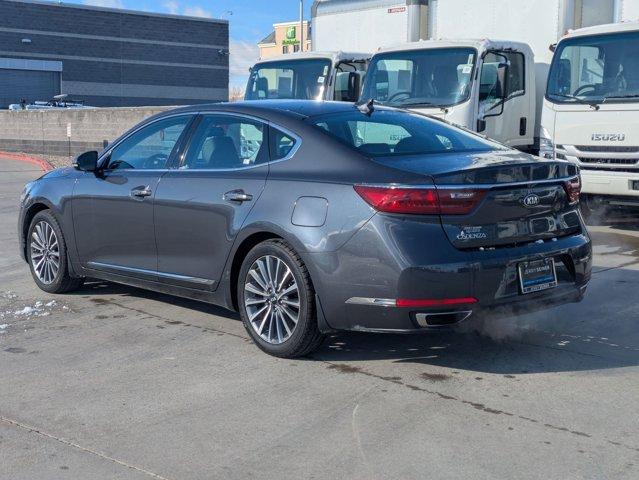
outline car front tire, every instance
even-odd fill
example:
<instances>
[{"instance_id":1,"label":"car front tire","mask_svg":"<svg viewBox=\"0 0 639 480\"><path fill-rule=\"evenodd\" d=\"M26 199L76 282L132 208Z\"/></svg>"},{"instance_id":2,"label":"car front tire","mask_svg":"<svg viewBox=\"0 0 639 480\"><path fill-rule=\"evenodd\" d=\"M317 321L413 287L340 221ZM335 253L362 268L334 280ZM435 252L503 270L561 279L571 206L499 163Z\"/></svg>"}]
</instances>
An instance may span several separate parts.
<instances>
[{"instance_id":1,"label":"car front tire","mask_svg":"<svg viewBox=\"0 0 639 480\"><path fill-rule=\"evenodd\" d=\"M61 228L55 216L47 209L36 214L30 224L26 240L27 258L33 278L39 288L45 292L57 294L66 293L78 289L84 282L84 278L72 278L69 274L66 242Z\"/></svg>"},{"instance_id":2,"label":"car front tire","mask_svg":"<svg viewBox=\"0 0 639 480\"><path fill-rule=\"evenodd\" d=\"M274 356L285 358L301 357L309 354L319 347L324 337L318 329L314 291L308 270L299 256L292 247L282 240L268 240L257 245L248 254L244 260L238 278L238 305L245 328L253 340L263 351Z\"/></svg>"}]
</instances>

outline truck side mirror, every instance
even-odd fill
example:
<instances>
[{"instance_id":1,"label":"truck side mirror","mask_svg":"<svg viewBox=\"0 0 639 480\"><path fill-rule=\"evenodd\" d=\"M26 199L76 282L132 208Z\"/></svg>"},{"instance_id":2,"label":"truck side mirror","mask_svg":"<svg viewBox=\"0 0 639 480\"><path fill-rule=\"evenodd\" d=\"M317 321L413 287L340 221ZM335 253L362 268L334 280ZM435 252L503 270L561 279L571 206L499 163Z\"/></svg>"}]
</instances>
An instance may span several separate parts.
<instances>
[{"instance_id":1,"label":"truck side mirror","mask_svg":"<svg viewBox=\"0 0 639 480\"><path fill-rule=\"evenodd\" d=\"M507 85L509 73L509 64L505 63L499 63L497 70L498 86L496 94L497 97L505 101L508 95L507 93L508 91Z\"/></svg>"},{"instance_id":2,"label":"truck side mirror","mask_svg":"<svg viewBox=\"0 0 639 480\"><path fill-rule=\"evenodd\" d=\"M361 88L361 77L359 72L349 72L348 81L347 97L345 100L349 102L357 102L359 99Z\"/></svg>"},{"instance_id":3,"label":"truck side mirror","mask_svg":"<svg viewBox=\"0 0 639 480\"><path fill-rule=\"evenodd\" d=\"M264 99L268 98L268 79L264 77L261 77L256 79L256 88L259 100L260 99Z\"/></svg>"},{"instance_id":4,"label":"truck side mirror","mask_svg":"<svg viewBox=\"0 0 639 480\"><path fill-rule=\"evenodd\" d=\"M477 125L476 129L478 133L481 133L485 131L486 129L486 120L484 119L478 119L477 121Z\"/></svg>"}]
</instances>

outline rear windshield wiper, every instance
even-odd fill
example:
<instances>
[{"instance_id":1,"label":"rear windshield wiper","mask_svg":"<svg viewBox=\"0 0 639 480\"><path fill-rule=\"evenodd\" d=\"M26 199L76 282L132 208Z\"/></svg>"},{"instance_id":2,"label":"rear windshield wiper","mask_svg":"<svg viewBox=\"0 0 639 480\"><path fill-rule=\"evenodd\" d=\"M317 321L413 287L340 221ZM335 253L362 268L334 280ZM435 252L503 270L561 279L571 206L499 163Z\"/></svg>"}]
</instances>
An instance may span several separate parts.
<instances>
[{"instance_id":1,"label":"rear windshield wiper","mask_svg":"<svg viewBox=\"0 0 639 480\"><path fill-rule=\"evenodd\" d=\"M558 97L562 98L571 99L578 103L589 105L591 107L596 110L599 110L600 106L599 107L599 102L586 100L573 95L563 94L551 93L550 96Z\"/></svg>"}]
</instances>

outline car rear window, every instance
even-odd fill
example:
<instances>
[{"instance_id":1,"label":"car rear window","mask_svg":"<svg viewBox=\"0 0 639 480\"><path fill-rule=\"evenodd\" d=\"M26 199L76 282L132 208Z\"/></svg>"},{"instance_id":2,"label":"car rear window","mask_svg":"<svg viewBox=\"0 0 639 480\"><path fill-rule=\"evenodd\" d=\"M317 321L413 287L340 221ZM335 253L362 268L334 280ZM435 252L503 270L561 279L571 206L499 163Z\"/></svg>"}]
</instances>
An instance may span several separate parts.
<instances>
[{"instance_id":1,"label":"car rear window","mask_svg":"<svg viewBox=\"0 0 639 480\"><path fill-rule=\"evenodd\" d=\"M505 149L502 145L485 139L479 136L437 120L413 113L401 111L377 109L369 116L354 108L352 112L322 115L307 119L327 134L361 153L371 157L378 157L433 154L463 152L478 152Z\"/></svg>"}]
</instances>

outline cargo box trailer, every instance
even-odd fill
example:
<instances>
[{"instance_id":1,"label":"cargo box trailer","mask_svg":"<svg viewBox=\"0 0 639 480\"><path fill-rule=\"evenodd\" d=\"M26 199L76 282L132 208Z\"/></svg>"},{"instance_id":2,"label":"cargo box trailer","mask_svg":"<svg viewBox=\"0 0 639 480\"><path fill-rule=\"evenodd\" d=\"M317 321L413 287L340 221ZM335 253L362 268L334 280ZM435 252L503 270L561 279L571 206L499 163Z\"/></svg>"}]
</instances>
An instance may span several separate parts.
<instances>
[{"instance_id":1,"label":"cargo box trailer","mask_svg":"<svg viewBox=\"0 0 639 480\"><path fill-rule=\"evenodd\" d=\"M524 72L509 58L491 56L486 63L495 64L484 73L478 68L474 69L470 82L480 82L478 90L487 89L490 82L494 88L492 95L505 93L509 90L496 76L509 72L512 90L513 75L519 71L527 99L535 97L529 111L523 112L521 95L508 95L498 104L488 111L481 104L481 95L469 95L463 104L450 106L432 100L432 111L423 109L429 113L436 112L438 107L445 107L444 117L477 131L482 131L496 139L520 148L538 150L542 104L550 65L553 55L549 48L572 28L628 20L639 14L639 0L417 0L408 0L403 2L379 0L321 0L314 3L312 10L312 38L315 49L340 49L344 44L365 50L375 50L381 47L390 47L397 56L403 50L415 53L415 45L405 45L423 39L430 39L442 42L472 38L467 43L476 45L485 43L529 45L532 56L531 62L524 58ZM420 72L414 71L415 84L404 84L410 94L396 98L405 105L415 100L415 109L421 109L428 100L418 88L426 83L440 80L419 78ZM441 73L450 80L450 90L459 87L469 67L465 66L457 75ZM498 125L509 125L513 121L521 133L517 139ZM439 48L442 44L423 42L419 47L423 49ZM406 68L399 68L403 81L407 81ZM371 88L365 87L362 99L371 92ZM390 49L382 48L378 55L387 54ZM525 48L517 50L526 57ZM367 84L375 81L369 74ZM374 57L370 67L377 66ZM399 47L392 44L405 43ZM471 83L466 88L474 88Z\"/></svg>"}]
</instances>

